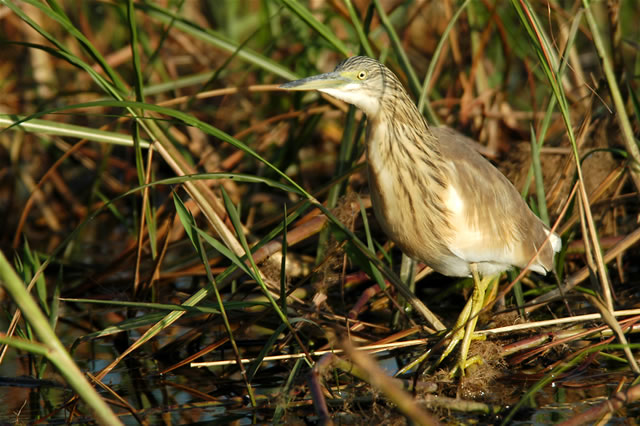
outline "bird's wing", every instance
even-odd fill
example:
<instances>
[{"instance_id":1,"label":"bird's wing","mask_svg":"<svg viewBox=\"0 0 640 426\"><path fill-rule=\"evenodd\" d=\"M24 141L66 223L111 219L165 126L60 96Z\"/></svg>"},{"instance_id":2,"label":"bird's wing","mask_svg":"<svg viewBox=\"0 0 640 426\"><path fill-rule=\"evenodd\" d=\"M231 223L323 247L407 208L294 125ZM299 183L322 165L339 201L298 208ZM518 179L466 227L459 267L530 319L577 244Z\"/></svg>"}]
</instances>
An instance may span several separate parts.
<instances>
[{"instance_id":1,"label":"bird's wing","mask_svg":"<svg viewBox=\"0 0 640 426\"><path fill-rule=\"evenodd\" d=\"M488 262L506 265L524 266L535 253L546 237L544 224L533 214L511 182L487 160L477 153L467 138L452 129L444 128L432 128L432 132L440 139L440 148L447 165L446 169L448 185L443 200L449 212L450 224L455 228L454 237L449 243L449 249L459 257L468 262ZM534 264L531 269L544 273L549 265L543 260Z\"/></svg>"}]
</instances>

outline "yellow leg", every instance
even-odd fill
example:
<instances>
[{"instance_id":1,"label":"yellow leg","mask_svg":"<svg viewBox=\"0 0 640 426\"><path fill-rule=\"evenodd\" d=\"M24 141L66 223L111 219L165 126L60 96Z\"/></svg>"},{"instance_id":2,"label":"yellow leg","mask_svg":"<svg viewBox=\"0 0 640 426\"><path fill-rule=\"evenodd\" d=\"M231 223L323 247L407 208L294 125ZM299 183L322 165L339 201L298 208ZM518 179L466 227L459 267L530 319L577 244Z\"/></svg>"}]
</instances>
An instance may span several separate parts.
<instances>
[{"instance_id":1,"label":"yellow leg","mask_svg":"<svg viewBox=\"0 0 640 426\"><path fill-rule=\"evenodd\" d=\"M465 325L468 321L472 306L472 299L470 298L467 302L456 322L456 324L448 334L451 340L439 359L431 368L434 369L448 356L463 338ZM419 365L431 354L431 348L428 351L401 369L396 375L402 375Z\"/></svg>"},{"instance_id":2,"label":"yellow leg","mask_svg":"<svg viewBox=\"0 0 640 426\"><path fill-rule=\"evenodd\" d=\"M487 277L480 279L477 269L477 265L470 264L474 283L474 290L471 298L467 301L452 330L449 334L451 340L437 362L430 368L433 370L452 352L460 341L462 341L461 349L457 364L451 372L452 376L456 374L459 368L461 374L464 375L464 369L469 366L483 361L478 357L473 357L467 360L470 344L472 339L478 339L483 340L485 336L474 336L478 313L483 309L486 290L493 279L498 277ZM418 359L404 367L402 371L396 374L402 374L419 364L430 355L431 350L429 350Z\"/></svg>"},{"instance_id":3,"label":"yellow leg","mask_svg":"<svg viewBox=\"0 0 640 426\"><path fill-rule=\"evenodd\" d=\"M461 375L464 375L464 369L469 365L478 361L476 360L467 360L468 352L477 321L479 313L483 306L486 289L490 280L486 278L480 279L477 269L477 265L471 264L470 266L474 283L474 289L471 300L471 309L466 326L462 343L457 367L459 368Z\"/></svg>"},{"instance_id":4,"label":"yellow leg","mask_svg":"<svg viewBox=\"0 0 640 426\"><path fill-rule=\"evenodd\" d=\"M430 368L434 369L444 361L464 337L465 324L466 326L471 310L473 299L470 298L464 306L456 323L448 334L446 336L452 338L440 357L440 359ZM396 375L400 375L405 373L420 364L426 359L428 358L431 353L431 348L429 350L413 361L402 368Z\"/></svg>"},{"instance_id":5,"label":"yellow leg","mask_svg":"<svg viewBox=\"0 0 640 426\"><path fill-rule=\"evenodd\" d=\"M436 365L439 365L453 350L462 339L463 339L465 327L469 318L472 308L472 299L470 298L465 305L455 324L453 328L453 333L451 336L451 340L442 354Z\"/></svg>"}]
</instances>

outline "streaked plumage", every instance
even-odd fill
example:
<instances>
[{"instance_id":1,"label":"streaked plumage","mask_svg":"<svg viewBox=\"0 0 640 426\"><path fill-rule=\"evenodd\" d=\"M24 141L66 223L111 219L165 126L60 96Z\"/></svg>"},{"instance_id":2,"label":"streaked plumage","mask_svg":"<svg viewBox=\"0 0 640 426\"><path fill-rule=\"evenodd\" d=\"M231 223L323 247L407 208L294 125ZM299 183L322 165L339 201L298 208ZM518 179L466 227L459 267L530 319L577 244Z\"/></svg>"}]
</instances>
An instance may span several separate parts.
<instances>
[{"instance_id":1,"label":"streaked plumage","mask_svg":"<svg viewBox=\"0 0 640 426\"><path fill-rule=\"evenodd\" d=\"M385 232L406 254L425 263L446 276L470 276L469 263L477 263L480 275L489 275L504 271L512 266L525 267L548 236L548 228L532 212L506 177L466 142L464 137L451 129L438 127L430 128L397 78L386 66L371 58L359 56L349 58L338 65L334 72L286 84L283 88L310 90L309 83L316 84L334 78L341 84L316 89L361 108L369 118L366 138L369 180L375 214ZM530 268L542 275L552 269L554 253L560 250L560 239L552 234L551 244L547 244Z\"/></svg>"},{"instance_id":2,"label":"streaked plumage","mask_svg":"<svg viewBox=\"0 0 640 426\"><path fill-rule=\"evenodd\" d=\"M549 235L549 229L532 212L507 178L467 143L464 136L448 128L429 127L398 79L386 66L371 58L358 56L346 59L332 72L288 83L281 87L292 90L319 90L362 109L368 119L366 142L370 191L376 216L387 235L408 255L423 262L442 274L450 276L470 276L474 264L481 276L493 275L514 266L525 267ZM529 268L544 275L552 269L554 254L560 250L561 240L553 233L549 241Z\"/></svg>"}]
</instances>

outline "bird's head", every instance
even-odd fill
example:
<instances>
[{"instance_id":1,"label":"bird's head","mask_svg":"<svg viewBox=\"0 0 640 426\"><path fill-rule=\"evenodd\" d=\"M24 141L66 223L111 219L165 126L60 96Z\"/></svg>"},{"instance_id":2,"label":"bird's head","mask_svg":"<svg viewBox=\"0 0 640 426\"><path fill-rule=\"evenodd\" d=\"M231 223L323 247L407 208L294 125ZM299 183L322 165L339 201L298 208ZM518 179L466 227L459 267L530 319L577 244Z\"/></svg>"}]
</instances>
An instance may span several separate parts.
<instances>
[{"instance_id":1,"label":"bird's head","mask_svg":"<svg viewBox=\"0 0 640 426\"><path fill-rule=\"evenodd\" d=\"M389 74L394 75L383 64L371 58L363 56L355 56L347 59L338 64L334 71L286 83L280 86L283 89L299 91L317 90L360 108L370 118L377 117L386 85L385 80Z\"/></svg>"}]
</instances>

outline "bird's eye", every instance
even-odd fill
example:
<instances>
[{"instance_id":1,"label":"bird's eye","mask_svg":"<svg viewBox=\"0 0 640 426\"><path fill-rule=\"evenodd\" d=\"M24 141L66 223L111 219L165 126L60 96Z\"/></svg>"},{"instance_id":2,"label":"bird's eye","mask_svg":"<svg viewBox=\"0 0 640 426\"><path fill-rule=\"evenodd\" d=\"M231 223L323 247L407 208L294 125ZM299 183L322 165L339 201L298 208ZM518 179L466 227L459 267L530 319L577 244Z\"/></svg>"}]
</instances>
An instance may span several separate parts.
<instances>
[{"instance_id":1,"label":"bird's eye","mask_svg":"<svg viewBox=\"0 0 640 426\"><path fill-rule=\"evenodd\" d=\"M367 77L367 73L364 71L360 71L357 76L358 79L363 80Z\"/></svg>"}]
</instances>

